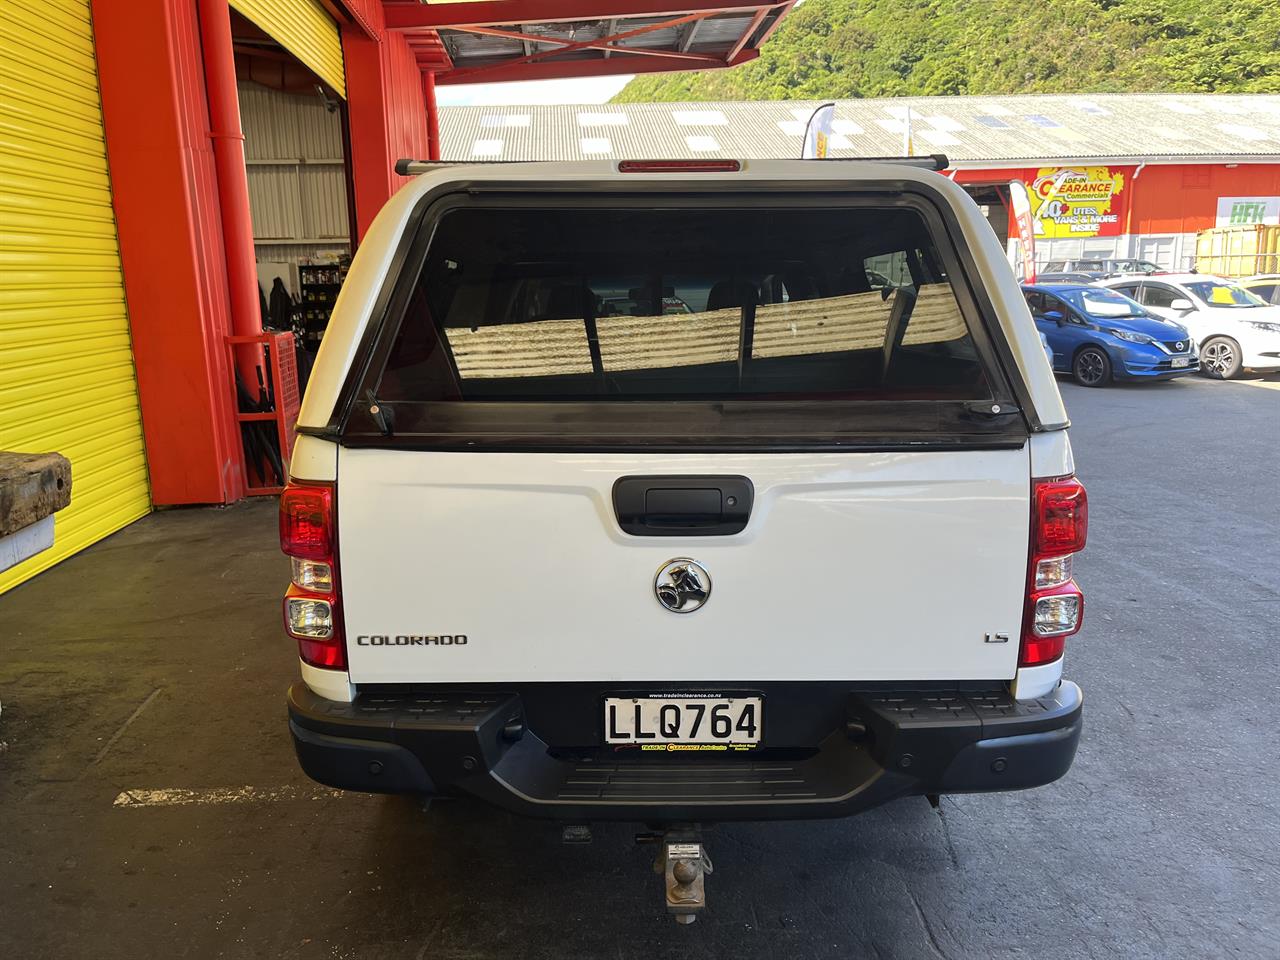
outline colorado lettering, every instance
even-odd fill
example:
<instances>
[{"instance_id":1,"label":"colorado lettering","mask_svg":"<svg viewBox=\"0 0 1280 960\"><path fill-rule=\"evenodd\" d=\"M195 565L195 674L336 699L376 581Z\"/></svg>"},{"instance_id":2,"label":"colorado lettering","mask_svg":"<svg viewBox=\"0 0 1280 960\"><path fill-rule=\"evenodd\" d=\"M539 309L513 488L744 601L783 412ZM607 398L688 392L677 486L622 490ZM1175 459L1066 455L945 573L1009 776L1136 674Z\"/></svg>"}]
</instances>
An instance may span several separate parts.
<instances>
[{"instance_id":1,"label":"colorado lettering","mask_svg":"<svg viewBox=\"0 0 1280 960\"><path fill-rule=\"evenodd\" d=\"M468 641L467 635L357 635L356 642L358 646L387 646L432 645L441 646L466 645Z\"/></svg>"}]
</instances>

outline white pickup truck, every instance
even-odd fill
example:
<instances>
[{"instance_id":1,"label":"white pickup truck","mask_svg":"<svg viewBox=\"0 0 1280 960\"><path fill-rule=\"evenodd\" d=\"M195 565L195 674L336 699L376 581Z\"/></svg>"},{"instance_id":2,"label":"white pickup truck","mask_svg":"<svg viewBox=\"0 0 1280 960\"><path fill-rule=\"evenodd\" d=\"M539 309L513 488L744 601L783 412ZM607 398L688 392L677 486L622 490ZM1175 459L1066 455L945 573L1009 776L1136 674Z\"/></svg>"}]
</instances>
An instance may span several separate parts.
<instances>
[{"instance_id":1,"label":"white pickup truck","mask_svg":"<svg viewBox=\"0 0 1280 960\"><path fill-rule=\"evenodd\" d=\"M996 238L971 198L944 176L919 161L683 161L413 166L422 172L387 204L359 246L307 386L281 514L281 545L293 564L284 624L299 646L302 679L288 693L290 728L305 772L339 789L473 797L512 811L577 825L599 820L643 821L663 831L669 909L687 920L702 906L701 822L846 816L901 797L1039 787L1066 773L1083 724L1081 689L1062 677L1064 639L1079 630L1084 606L1070 566L1087 533L1086 493L1074 476L1067 417L1028 308Z\"/></svg>"}]
</instances>

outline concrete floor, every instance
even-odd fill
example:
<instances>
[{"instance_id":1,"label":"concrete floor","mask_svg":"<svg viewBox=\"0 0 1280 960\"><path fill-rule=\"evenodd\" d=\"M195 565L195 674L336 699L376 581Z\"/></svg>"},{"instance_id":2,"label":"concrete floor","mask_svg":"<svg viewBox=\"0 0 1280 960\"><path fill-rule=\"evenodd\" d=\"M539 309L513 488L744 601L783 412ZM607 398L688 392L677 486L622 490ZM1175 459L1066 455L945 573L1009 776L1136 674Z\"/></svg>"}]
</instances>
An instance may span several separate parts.
<instances>
[{"instance_id":1,"label":"concrete floor","mask_svg":"<svg viewBox=\"0 0 1280 960\"><path fill-rule=\"evenodd\" d=\"M561 847L556 827L454 802L423 813L409 800L332 794L310 785L297 770L284 725L283 689L295 673L294 653L277 626L286 567L276 551L273 503L152 515L0 599L0 958L237 957L363 958L652 957L682 950L707 958L1240 957L1276 956L1280 935L1280 754L1276 696L1280 683L1280 536L1280 381L1262 384L1187 382L1086 391L1065 384L1080 472L1091 493L1091 545L1076 567L1090 601L1087 630L1069 645L1068 672L1086 688L1087 733L1074 769L1059 783L1027 793L947 798L938 812L921 800L904 801L845 822L720 826L707 839L715 864L707 916L681 929L662 914L658 881L624 825L599 828L591 846ZM113 806L119 794L150 790L199 803Z\"/></svg>"}]
</instances>

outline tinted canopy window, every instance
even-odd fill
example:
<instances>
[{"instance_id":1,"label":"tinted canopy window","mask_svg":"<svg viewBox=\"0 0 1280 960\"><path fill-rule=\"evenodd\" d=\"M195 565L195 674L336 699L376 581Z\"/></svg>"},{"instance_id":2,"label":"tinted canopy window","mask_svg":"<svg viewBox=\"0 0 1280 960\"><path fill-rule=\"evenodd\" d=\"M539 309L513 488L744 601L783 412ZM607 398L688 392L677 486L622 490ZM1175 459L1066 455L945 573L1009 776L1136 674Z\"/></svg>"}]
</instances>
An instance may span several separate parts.
<instances>
[{"instance_id":1,"label":"tinted canopy window","mask_svg":"<svg viewBox=\"0 0 1280 960\"><path fill-rule=\"evenodd\" d=\"M379 400L394 403L478 401L681 401L966 400L990 398L988 379L941 255L922 216L910 208L853 206L821 209L504 209L463 207L439 219L389 351L376 390Z\"/></svg>"}]
</instances>

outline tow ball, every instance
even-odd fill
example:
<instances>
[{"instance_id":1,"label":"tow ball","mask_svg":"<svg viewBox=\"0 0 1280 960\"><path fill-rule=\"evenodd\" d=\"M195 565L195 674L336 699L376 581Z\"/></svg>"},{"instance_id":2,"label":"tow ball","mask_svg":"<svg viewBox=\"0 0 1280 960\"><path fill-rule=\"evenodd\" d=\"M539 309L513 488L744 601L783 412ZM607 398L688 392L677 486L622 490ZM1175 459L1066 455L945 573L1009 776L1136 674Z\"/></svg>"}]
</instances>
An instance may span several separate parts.
<instances>
[{"instance_id":1,"label":"tow ball","mask_svg":"<svg viewBox=\"0 0 1280 960\"><path fill-rule=\"evenodd\" d=\"M701 839L700 831L696 827L668 831L661 836L660 851L654 865L655 872L664 878L667 911L681 924L692 924L706 905L705 878L714 870Z\"/></svg>"}]
</instances>

